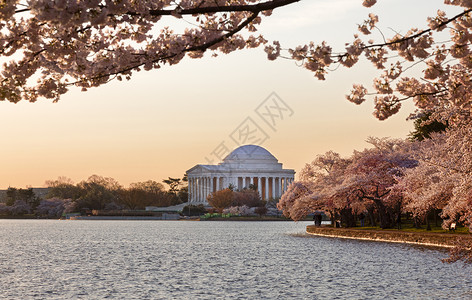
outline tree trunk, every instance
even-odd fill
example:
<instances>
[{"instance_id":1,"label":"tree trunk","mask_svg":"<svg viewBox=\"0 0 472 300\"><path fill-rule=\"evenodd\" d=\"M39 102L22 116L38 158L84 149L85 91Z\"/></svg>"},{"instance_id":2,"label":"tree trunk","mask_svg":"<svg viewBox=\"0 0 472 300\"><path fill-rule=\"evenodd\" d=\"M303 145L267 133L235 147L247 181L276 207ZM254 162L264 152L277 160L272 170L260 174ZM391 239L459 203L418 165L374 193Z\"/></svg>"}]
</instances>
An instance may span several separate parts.
<instances>
[{"instance_id":1,"label":"tree trunk","mask_svg":"<svg viewBox=\"0 0 472 300\"><path fill-rule=\"evenodd\" d=\"M432 230L431 227L429 220L429 217L431 210L428 210L426 214L426 221L427 229L425 230L430 231Z\"/></svg>"},{"instance_id":2,"label":"tree trunk","mask_svg":"<svg viewBox=\"0 0 472 300\"><path fill-rule=\"evenodd\" d=\"M392 226L390 218L388 215L387 211L385 206L380 199L374 199L374 202L376 206L379 216L380 227L383 229L391 228Z\"/></svg>"},{"instance_id":3,"label":"tree trunk","mask_svg":"<svg viewBox=\"0 0 472 300\"><path fill-rule=\"evenodd\" d=\"M367 209L368 214L370 222L370 224L372 227L376 227L377 226L376 224L374 212L374 208L373 206L369 206Z\"/></svg>"},{"instance_id":4,"label":"tree trunk","mask_svg":"<svg viewBox=\"0 0 472 300\"><path fill-rule=\"evenodd\" d=\"M340 211L341 219L341 223L344 224L345 227L355 227L355 225L356 225L354 216L352 213L352 209L350 208L345 208Z\"/></svg>"},{"instance_id":5,"label":"tree trunk","mask_svg":"<svg viewBox=\"0 0 472 300\"><path fill-rule=\"evenodd\" d=\"M414 225L416 229L420 229L421 227L421 225L419 221L418 217L414 217Z\"/></svg>"},{"instance_id":6,"label":"tree trunk","mask_svg":"<svg viewBox=\"0 0 472 300\"><path fill-rule=\"evenodd\" d=\"M329 212L331 224L334 227L336 227L335 220L336 222L336 214L333 212L331 211Z\"/></svg>"}]
</instances>

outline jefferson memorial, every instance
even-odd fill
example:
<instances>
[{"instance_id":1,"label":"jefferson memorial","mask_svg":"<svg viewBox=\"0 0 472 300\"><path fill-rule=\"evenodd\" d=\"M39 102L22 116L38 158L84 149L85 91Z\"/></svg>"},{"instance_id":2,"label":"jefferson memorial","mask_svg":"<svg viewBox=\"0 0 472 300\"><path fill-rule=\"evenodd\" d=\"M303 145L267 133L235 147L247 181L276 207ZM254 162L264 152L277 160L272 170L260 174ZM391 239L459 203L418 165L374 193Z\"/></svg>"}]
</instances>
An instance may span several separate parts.
<instances>
[{"instance_id":1,"label":"jefferson memorial","mask_svg":"<svg viewBox=\"0 0 472 300\"><path fill-rule=\"evenodd\" d=\"M222 162L217 165L197 165L187 171L189 192L189 201L195 204L206 204L207 196L211 193L233 186L235 190L241 190L245 188L249 188L251 184L256 187L263 200L276 199L280 198L294 178L295 171L291 169L283 169L281 163L268 151L260 146L252 145L245 145L236 149L224 158Z\"/></svg>"}]
</instances>

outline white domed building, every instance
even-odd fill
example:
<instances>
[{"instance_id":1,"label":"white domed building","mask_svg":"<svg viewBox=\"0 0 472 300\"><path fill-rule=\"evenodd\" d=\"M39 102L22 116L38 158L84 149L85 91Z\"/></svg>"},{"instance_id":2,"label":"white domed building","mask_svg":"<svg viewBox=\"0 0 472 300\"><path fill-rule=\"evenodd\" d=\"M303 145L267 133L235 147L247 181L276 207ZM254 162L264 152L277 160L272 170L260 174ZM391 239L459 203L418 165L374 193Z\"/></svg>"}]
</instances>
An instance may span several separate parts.
<instances>
[{"instance_id":1,"label":"white domed building","mask_svg":"<svg viewBox=\"0 0 472 300\"><path fill-rule=\"evenodd\" d=\"M197 165L187 171L189 188L189 202L196 204L207 204L206 198L210 193L227 188L231 185L237 190L241 190L248 187L252 184L257 188L263 200L276 199L280 198L294 178L295 171L291 169L283 169L282 165L268 150L256 145L244 145L234 150L217 165Z\"/></svg>"}]
</instances>

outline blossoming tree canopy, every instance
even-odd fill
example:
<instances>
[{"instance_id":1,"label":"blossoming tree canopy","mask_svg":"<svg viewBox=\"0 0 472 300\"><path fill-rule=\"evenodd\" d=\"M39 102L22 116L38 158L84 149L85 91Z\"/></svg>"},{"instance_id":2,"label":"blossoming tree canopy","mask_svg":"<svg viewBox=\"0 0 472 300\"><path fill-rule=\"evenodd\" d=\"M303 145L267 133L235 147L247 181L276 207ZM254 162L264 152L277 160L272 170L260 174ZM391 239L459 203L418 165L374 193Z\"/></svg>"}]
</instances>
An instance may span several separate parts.
<instances>
[{"instance_id":1,"label":"blossoming tree canopy","mask_svg":"<svg viewBox=\"0 0 472 300\"><path fill-rule=\"evenodd\" d=\"M86 89L104 84L114 79L129 79L133 71L157 69L163 64L177 64L186 55L193 58L200 58L206 50L229 53L238 49L256 47L267 41L261 36L252 34L261 20L261 16L270 15L272 10L300 0L235 0L231 1L211 0L182 0L178 1L162 0L153 1L145 0L28 0L0 0L0 54L7 62L3 64L0 80L0 99L15 102L22 100L35 101L41 97L57 100L73 85ZM186 25L191 24L181 33L176 33L168 26L169 18L185 18ZM243 36L242 30L251 32Z\"/></svg>"},{"instance_id":2,"label":"blossoming tree canopy","mask_svg":"<svg viewBox=\"0 0 472 300\"><path fill-rule=\"evenodd\" d=\"M338 65L350 67L357 63L363 54L382 73L374 80L374 90L371 94L364 86L355 84L348 100L360 105L369 95L374 96L375 108L374 115L380 119L385 119L400 110L401 102L412 98L419 109L439 111L444 116L443 108L448 107L448 112L470 110L471 89L468 80L470 73L471 10L472 2L465 0L444 0L445 4L463 8L462 13L448 17L442 10L428 19L424 29L412 29L405 35L396 34L378 43L371 39L366 41L355 34L355 40L336 52L326 42L312 43L284 50L277 40L270 44L260 35L253 34L262 17L270 15L273 10L301 0L234 0L230 1L210 0L151 1L147 0L25 0L2 0L0 4L0 54L5 60L12 59L3 65L0 81L0 99L15 102L22 100L35 101L41 97L57 100L73 85L86 89L104 84L114 79L129 79L134 71L155 69L165 64L177 64L187 55L193 58L199 58L207 51L229 53L238 49L257 47L264 44L269 59L273 60L282 55L301 62L304 67L313 72L317 78L324 79L329 69ZM365 22L359 25L360 34L371 37L380 18L371 13ZM403 74L410 67L409 63L423 63L423 78L407 77ZM181 33L176 33L169 27L169 18L181 18L187 28ZM435 33L450 30L450 39L446 42L435 39ZM365 0L361 3L366 7L372 7L377 0ZM396 56L402 59L393 62L388 58Z\"/></svg>"},{"instance_id":3,"label":"blossoming tree canopy","mask_svg":"<svg viewBox=\"0 0 472 300\"><path fill-rule=\"evenodd\" d=\"M468 118L471 110L472 88L470 82L472 62L470 46L472 39L472 2L467 0L444 0L445 4L458 7L463 10L456 15L448 16L444 11L438 10L437 15L429 17L424 29L411 28L405 35L395 34L390 37L381 32L381 42L376 42L372 37L373 31L381 31L376 26L380 17L371 13L359 27L360 35L355 34L353 42L347 43L345 48L338 52L325 42L318 44L312 42L289 50L286 56L301 62L304 67L313 72L318 79L324 80L327 73L338 66L352 67L363 56L380 70L380 76L373 80L373 91L369 92L362 84L354 84L350 94L346 98L357 105L363 103L368 96L372 96L375 104L374 114L378 119L383 120L398 112L403 101L412 99L419 110L433 112L436 119L447 120L453 115ZM269 59L275 59L284 54L279 43L275 42L270 46L265 46ZM407 77L406 71L415 66L422 68L422 77ZM364 0L363 5L370 8L377 0ZM443 35L449 30L449 38ZM366 36L365 40L359 35Z\"/></svg>"},{"instance_id":4,"label":"blossoming tree canopy","mask_svg":"<svg viewBox=\"0 0 472 300\"><path fill-rule=\"evenodd\" d=\"M398 139L385 139L371 138L367 141L372 144L374 148L356 152L348 159L343 159L336 153L330 151L323 155L319 155L311 164L307 164L301 172L300 181L290 186L279 202L278 208L284 211L285 216L298 220L307 214L316 210L322 210L332 215L339 214L349 221L350 215L366 211L372 214L374 209L378 212L381 228L392 227L395 219L399 212L401 199L396 192L392 192L391 188L403 174L404 170L416 167L417 161L408 153L409 143Z\"/></svg>"}]
</instances>

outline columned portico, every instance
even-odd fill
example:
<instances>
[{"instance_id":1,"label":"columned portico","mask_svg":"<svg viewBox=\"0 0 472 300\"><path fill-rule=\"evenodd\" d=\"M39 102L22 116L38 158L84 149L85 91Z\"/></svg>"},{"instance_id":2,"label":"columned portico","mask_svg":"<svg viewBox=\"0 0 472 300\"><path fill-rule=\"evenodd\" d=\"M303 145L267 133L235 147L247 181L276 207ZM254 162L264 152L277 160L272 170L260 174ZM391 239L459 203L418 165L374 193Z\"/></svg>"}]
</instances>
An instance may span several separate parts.
<instances>
[{"instance_id":1,"label":"columned portico","mask_svg":"<svg viewBox=\"0 0 472 300\"><path fill-rule=\"evenodd\" d=\"M283 169L281 164L272 154L262 147L254 145L246 145L236 149L227 156L222 162L217 165L197 165L187 171L189 182L189 202L196 204L206 204L208 195L216 191L227 188L231 185L236 190L248 189L252 184L257 190L263 200L279 199L287 189L289 184L293 181L295 172L291 169Z\"/></svg>"}]
</instances>

